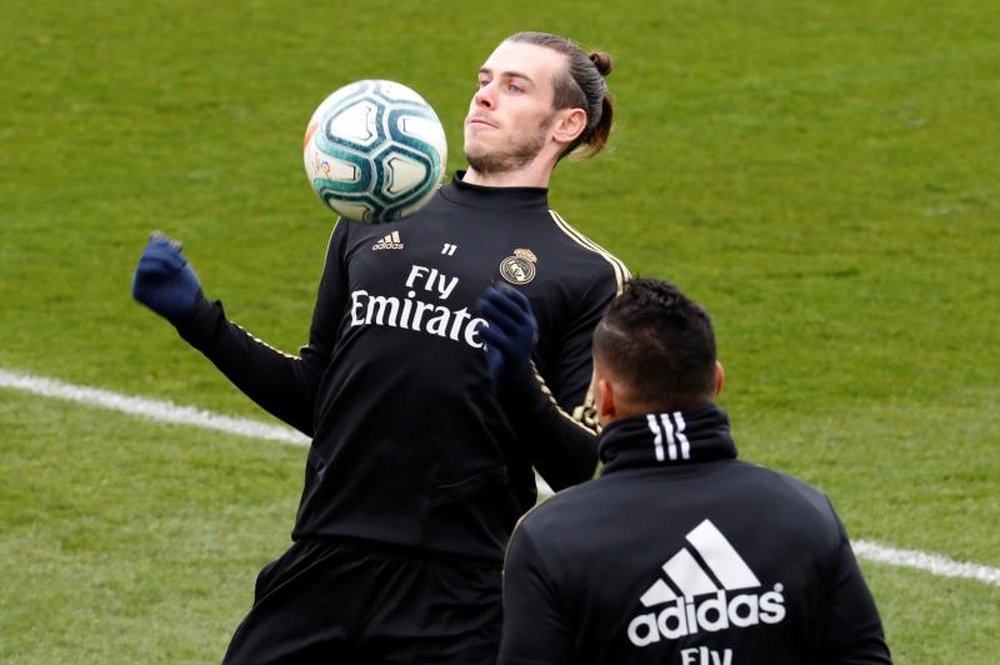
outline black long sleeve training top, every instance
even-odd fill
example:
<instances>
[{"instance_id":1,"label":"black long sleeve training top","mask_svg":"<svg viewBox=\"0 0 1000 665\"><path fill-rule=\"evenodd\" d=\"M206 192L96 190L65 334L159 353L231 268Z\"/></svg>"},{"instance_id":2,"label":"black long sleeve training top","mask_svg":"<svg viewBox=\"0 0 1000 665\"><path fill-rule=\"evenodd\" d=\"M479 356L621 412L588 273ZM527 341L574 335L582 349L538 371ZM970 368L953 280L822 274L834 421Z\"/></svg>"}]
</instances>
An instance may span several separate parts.
<instances>
[{"instance_id":1,"label":"black long sleeve training top","mask_svg":"<svg viewBox=\"0 0 1000 665\"><path fill-rule=\"evenodd\" d=\"M829 500L820 491L790 476L737 460L726 414L713 405L690 411L642 416L613 423L601 434L600 453L605 466L599 479L563 491L528 514L517 527L510 542L504 576L505 625L499 665L578 665L615 663L689 665L886 665L890 659L877 609L856 562L847 535Z\"/></svg>"},{"instance_id":2,"label":"black long sleeve training top","mask_svg":"<svg viewBox=\"0 0 1000 665\"><path fill-rule=\"evenodd\" d=\"M272 414L312 436L303 491L292 538L349 537L454 556L488 560L498 565L515 520L536 501L532 462L546 460L553 473L540 466L543 477L556 488L591 478L596 466L596 432L590 431L571 446L531 437L529 427L505 413L492 388L478 331L486 324L474 307L489 283L504 279L528 295L540 326L534 363L563 415L579 414L589 388L591 333L606 305L628 275L622 263L571 228L548 205L546 188L484 188L463 183L460 175L443 187L428 206L408 219L375 227L339 220L330 240L307 345L294 357L272 348L227 319L220 303L203 300L191 316L177 325L182 337L202 352L241 390Z\"/></svg>"}]
</instances>

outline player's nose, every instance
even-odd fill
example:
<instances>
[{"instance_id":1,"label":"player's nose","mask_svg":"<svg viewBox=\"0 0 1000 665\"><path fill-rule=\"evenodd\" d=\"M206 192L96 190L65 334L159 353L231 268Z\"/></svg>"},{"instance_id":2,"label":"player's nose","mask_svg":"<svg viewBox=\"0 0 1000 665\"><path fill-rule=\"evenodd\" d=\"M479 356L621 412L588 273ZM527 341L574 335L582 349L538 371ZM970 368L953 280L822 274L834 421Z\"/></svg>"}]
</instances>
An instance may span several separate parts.
<instances>
[{"instance_id":1,"label":"player's nose","mask_svg":"<svg viewBox=\"0 0 1000 665\"><path fill-rule=\"evenodd\" d=\"M495 107L495 93L492 83L482 86L478 89L473 98L474 105L478 107L487 108L491 109Z\"/></svg>"}]
</instances>

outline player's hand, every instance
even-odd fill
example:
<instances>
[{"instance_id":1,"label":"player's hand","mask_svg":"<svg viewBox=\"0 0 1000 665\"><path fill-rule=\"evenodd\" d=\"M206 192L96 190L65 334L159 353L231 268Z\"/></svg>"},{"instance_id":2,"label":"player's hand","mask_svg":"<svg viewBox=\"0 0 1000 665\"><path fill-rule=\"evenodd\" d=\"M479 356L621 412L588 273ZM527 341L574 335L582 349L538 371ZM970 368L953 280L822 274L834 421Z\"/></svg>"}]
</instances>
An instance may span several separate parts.
<instances>
[{"instance_id":1,"label":"player's hand","mask_svg":"<svg viewBox=\"0 0 1000 665\"><path fill-rule=\"evenodd\" d=\"M537 338L538 325L529 301L523 293L505 284L490 286L479 301L478 308L489 325L479 330L480 337L486 344L487 367L494 382L501 382L507 377L513 375L529 363Z\"/></svg>"},{"instance_id":2,"label":"player's hand","mask_svg":"<svg viewBox=\"0 0 1000 665\"><path fill-rule=\"evenodd\" d=\"M194 309L201 294L200 282L196 274L183 255L181 243L166 236L158 231L154 230L139 260L133 276L132 293L134 298L155 312L171 321L176 321Z\"/></svg>"}]
</instances>

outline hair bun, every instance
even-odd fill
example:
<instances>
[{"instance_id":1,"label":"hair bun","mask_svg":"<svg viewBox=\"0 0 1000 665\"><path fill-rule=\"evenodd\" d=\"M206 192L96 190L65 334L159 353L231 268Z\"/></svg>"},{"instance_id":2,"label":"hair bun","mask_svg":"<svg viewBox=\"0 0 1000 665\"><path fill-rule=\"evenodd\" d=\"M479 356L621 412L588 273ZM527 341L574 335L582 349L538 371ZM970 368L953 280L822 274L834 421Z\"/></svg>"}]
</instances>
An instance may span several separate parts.
<instances>
[{"instance_id":1,"label":"hair bun","mask_svg":"<svg viewBox=\"0 0 1000 665\"><path fill-rule=\"evenodd\" d=\"M612 70L612 59L609 53L603 52L594 52L589 54L589 58L594 64L599 73L603 76L608 76Z\"/></svg>"}]
</instances>

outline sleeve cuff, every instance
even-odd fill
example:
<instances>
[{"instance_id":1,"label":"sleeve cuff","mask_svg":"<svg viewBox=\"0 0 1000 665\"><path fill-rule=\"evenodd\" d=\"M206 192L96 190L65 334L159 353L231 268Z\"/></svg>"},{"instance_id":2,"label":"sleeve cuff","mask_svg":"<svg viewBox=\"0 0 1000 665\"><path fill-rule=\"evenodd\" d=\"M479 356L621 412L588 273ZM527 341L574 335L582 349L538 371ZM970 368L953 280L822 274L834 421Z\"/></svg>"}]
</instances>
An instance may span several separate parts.
<instances>
[{"instance_id":1,"label":"sleeve cuff","mask_svg":"<svg viewBox=\"0 0 1000 665\"><path fill-rule=\"evenodd\" d=\"M221 301L208 301L200 291L198 298L194 307L188 312L176 319L171 321L182 338L197 349L201 349L213 338L219 322L225 320L225 315Z\"/></svg>"}]
</instances>

